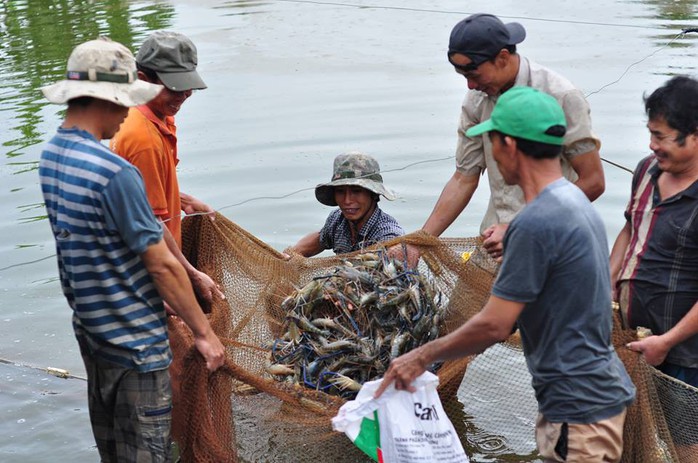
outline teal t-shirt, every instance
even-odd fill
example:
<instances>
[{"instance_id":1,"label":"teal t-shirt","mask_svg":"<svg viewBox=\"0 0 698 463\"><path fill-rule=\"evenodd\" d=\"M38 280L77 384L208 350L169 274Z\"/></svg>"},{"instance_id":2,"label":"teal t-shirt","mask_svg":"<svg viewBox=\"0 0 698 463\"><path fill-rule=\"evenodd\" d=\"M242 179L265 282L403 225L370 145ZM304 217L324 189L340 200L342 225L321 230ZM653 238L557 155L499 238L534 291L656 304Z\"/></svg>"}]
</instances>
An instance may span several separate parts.
<instances>
[{"instance_id":1,"label":"teal t-shirt","mask_svg":"<svg viewBox=\"0 0 698 463\"><path fill-rule=\"evenodd\" d=\"M496 297L526 304L518 320L524 352L541 412L550 422L593 423L620 413L634 398L635 389L611 343L612 318L608 247L604 225L600 217L581 190L563 178L549 185L517 215L510 225L504 239L504 259L492 292Z\"/></svg>"}]
</instances>

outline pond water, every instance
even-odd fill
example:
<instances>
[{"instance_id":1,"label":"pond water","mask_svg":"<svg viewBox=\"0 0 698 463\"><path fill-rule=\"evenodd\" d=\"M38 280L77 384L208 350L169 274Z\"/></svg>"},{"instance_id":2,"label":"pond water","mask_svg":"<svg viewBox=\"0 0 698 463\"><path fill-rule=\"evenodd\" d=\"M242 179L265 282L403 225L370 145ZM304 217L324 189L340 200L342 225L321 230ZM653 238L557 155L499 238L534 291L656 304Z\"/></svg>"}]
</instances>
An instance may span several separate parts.
<instances>
[{"instance_id":1,"label":"pond water","mask_svg":"<svg viewBox=\"0 0 698 463\"><path fill-rule=\"evenodd\" d=\"M589 96L595 131L602 141L602 157L631 169L649 150L641 97L675 74L694 74L697 50L695 33L677 37L684 28L696 26L697 1L543 0L537 2L430 0L403 2L396 0L307 1L197 0L146 2L115 0L7 0L0 3L0 373L0 461L97 461L87 413L84 380L48 377L36 368L55 367L85 376L71 327L69 310L58 286L53 241L42 205L36 168L41 147L60 123L62 107L46 104L37 88L62 78L67 57L76 44L105 34L135 50L150 31L165 28L186 33L199 47L199 71L210 88L195 93L177 117L180 137L179 185L280 251L323 224L329 210L314 199L313 186L330 178L333 156L349 149L364 150L380 160L386 183L402 196L398 201L381 205L410 232L421 227L454 167L453 157L460 103L466 90L465 81L452 70L445 59L449 33L454 24L471 13L489 12L527 27L528 37L518 50L524 55L567 76ZM620 168L604 162L607 190L595 205L604 218L611 242L620 230L631 176ZM444 236L475 236L489 196L483 181L472 202Z\"/></svg>"}]
</instances>

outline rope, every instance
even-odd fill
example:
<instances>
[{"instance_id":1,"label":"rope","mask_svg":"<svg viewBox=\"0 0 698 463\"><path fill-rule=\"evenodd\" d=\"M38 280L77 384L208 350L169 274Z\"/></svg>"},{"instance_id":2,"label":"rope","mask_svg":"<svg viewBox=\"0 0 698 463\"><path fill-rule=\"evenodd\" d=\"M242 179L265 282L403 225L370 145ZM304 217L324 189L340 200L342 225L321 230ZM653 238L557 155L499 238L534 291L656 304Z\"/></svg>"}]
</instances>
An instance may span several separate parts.
<instances>
[{"instance_id":1,"label":"rope","mask_svg":"<svg viewBox=\"0 0 698 463\"><path fill-rule=\"evenodd\" d=\"M677 34L674 38L662 47L657 49L648 55L641 59L637 61L630 64L617 79L600 87L600 88L585 95L587 98L591 96L600 92L608 87L617 83L624 77L631 68L649 58L660 51L670 46L674 42L681 37L685 36L686 32L698 32L698 29L684 29L681 33Z\"/></svg>"},{"instance_id":2,"label":"rope","mask_svg":"<svg viewBox=\"0 0 698 463\"><path fill-rule=\"evenodd\" d=\"M455 10L443 10L420 8L391 6L375 5L357 4L342 2L327 2L311 0L276 0L281 2L333 6L339 6L363 9L393 10L400 11L417 12L428 13L462 15L468 16L479 12L470 12ZM523 16L516 16L496 15L502 18L544 22L548 22L568 24L631 28L636 28L647 29L643 26L634 24L606 23L598 22L544 18L529 17Z\"/></svg>"},{"instance_id":3,"label":"rope","mask_svg":"<svg viewBox=\"0 0 698 463\"><path fill-rule=\"evenodd\" d=\"M350 7L365 9L376 9L449 14L469 15L474 13L451 10L440 10L405 7L357 4L338 2L325 2L313 0L276 0L281 2ZM641 59L628 65L618 78L585 95L588 98L621 81L630 69L668 47L674 42L688 33L698 33L698 28L685 28L667 43ZM516 16L500 16L504 18L524 20L562 23L616 27L647 28L644 26L627 24L592 22ZM255 197L220 207L216 210L219 211L238 206L257 200L276 200L283 199L302 192L314 190L315 186L296 190L280 196L263 196ZM449 157L418 161L399 168L382 171L383 173L403 170L415 165L432 162L437 162L454 158L454 155ZM0 272L14 268L39 262L56 256L53 254L36 260L15 264L0 268ZM632 174L633 170L601 156L601 160L615 167ZM199 213L187 214L188 216L205 215L209 213L201 212ZM166 222L171 219L166 219L162 222Z\"/></svg>"},{"instance_id":4,"label":"rope","mask_svg":"<svg viewBox=\"0 0 698 463\"><path fill-rule=\"evenodd\" d=\"M12 361L4 358L0 358L0 363L18 367L31 369L41 371L60 378L65 379L76 379L84 381L87 381L87 378L71 374L68 370L52 367L39 367L27 364Z\"/></svg>"},{"instance_id":5,"label":"rope","mask_svg":"<svg viewBox=\"0 0 698 463\"><path fill-rule=\"evenodd\" d=\"M293 191L293 192L280 196L266 196L249 198L240 202L231 204L218 208L217 212L228 208L238 206L253 201L263 199L283 199L301 192L314 190L316 187L308 187ZM449 156L441 158L422 160L411 163L399 168L385 170L381 170L381 174L390 172L401 171L413 166L426 163L437 162L453 159L456 156ZM188 214L188 216L199 215L205 215L208 213L198 213L194 214ZM364 178L366 176L360 176L356 179Z\"/></svg>"},{"instance_id":6,"label":"rope","mask_svg":"<svg viewBox=\"0 0 698 463\"><path fill-rule=\"evenodd\" d=\"M374 5L357 4L342 2L325 2L313 0L277 0L288 3L301 3L318 5L339 6L366 9L378 9L429 13L448 14L455 14L467 16L475 13L470 12L451 10L441 10L420 8ZM520 16L499 16L502 18L544 22L561 23L580 25L590 25L612 27L639 28L646 29L646 27L641 25L597 22L555 19ZM584 95L588 98L621 81L630 69L640 63L668 47L674 42L688 33L693 32L698 32L698 28L685 28L665 45L639 60L630 64L621 74L617 79L602 86L596 90ZM632 174L632 170L626 167L602 157L601 160L613 166Z\"/></svg>"}]
</instances>

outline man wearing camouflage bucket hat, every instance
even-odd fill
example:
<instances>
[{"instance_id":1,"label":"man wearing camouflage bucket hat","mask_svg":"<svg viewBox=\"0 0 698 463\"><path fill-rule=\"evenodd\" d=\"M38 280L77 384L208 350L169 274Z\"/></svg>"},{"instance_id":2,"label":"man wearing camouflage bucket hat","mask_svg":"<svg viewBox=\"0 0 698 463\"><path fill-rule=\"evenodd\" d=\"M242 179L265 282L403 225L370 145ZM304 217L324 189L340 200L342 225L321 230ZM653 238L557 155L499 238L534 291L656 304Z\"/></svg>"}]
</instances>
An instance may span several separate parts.
<instances>
[{"instance_id":1,"label":"man wearing camouflage bucket hat","mask_svg":"<svg viewBox=\"0 0 698 463\"><path fill-rule=\"evenodd\" d=\"M501 95L488 119L467 130L467 136L485 136L492 145L494 159L506 183L522 188L526 204L507 229L504 240L506 251L489 299L481 311L456 330L393 360L376 395L381 394L393 381L397 390L413 390L412 382L433 363L480 353L491 345L507 339L517 325L520 330L523 349L538 403L536 438L539 454L545 462L619 462L623 452L623 430L627 407L634 399L635 389L611 342L612 313L608 245L603 221L581 189L564 178L560 160L567 124L563 110L554 97L531 87L517 86Z\"/></svg>"},{"instance_id":2,"label":"man wearing camouflage bucket hat","mask_svg":"<svg viewBox=\"0 0 698 463\"><path fill-rule=\"evenodd\" d=\"M77 46L69 56L66 79L41 89L49 102L68 105L65 120L42 153L39 166L40 181L51 229L54 234L61 286L73 314L73 326L87 373L88 404L92 429L102 462L138 461L149 462L168 461L172 396L167 368L171 361L163 297L191 329L197 339L196 345L211 372L223 364L225 351L197 302L184 270L164 243L162 228L148 204L141 176L134 167L101 144L100 140L111 138L127 115L128 107L145 104L161 92L161 86L137 80L135 58L125 46L103 37Z\"/></svg>"},{"instance_id":3,"label":"man wearing camouflage bucket hat","mask_svg":"<svg viewBox=\"0 0 698 463\"><path fill-rule=\"evenodd\" d=\"M391 201L398 197L384 185L378 162L371 156L358 152L350 152L336 156L334 162L333 175L330 182L318 185L315 190L315 196L321 204L340 207L331 213L320 231L311 233L300 240L290 250L307 257L315 255L326 249L331 249L338 254L352 252L388 239L404 235L404 231L395 219L381 210L377 205L381 195Z\"/></svg>"}]
</instances>

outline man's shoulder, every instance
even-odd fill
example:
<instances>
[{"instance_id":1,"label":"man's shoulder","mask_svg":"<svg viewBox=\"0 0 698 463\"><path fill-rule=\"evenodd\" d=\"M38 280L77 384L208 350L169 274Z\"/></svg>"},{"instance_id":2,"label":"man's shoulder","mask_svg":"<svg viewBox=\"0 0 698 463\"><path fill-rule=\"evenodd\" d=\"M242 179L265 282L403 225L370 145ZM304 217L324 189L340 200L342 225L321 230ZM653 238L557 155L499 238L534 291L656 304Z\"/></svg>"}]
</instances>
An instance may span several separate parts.
<instances>
[{"instance_id":1,"label":"man's shoulder","mask_svg":"<svg viewBox=\"0 0 698 463\"><path fill-rule=\"evenodd\" d=\"M386 221L397 222L396 219L386 212L380 207L377 204L375 213L380 220Z\"/></svg>"},{"instance_id":2,"label":"man's shoulder","mask_svg":"<svg viewBox=\"0 0 698 463\"><path fill-rule=\"evenodd\" d=\"M558 99L568 93L573 92L581 92L569 79L557 72L547 67L533 61L526 59L529 71L528 82L524 84L538 89L552 95Z\"/></svg>"},{"instance_id":3,"label":"man's shoulder","mask_svg":"<svg viewBox=\"0 0 698 463\"><path fill-rule=\"evenodd\" d=\"M405 235L403 228L399 224L397 220L382 210L378 206L369 220L361 231L365 238L371 241L383 241L395 237Z\"/></svg>"},{"instance_id":4,"label":"man's shoulder","mask_svg":"<svg viewBox=\"0 0 698 463\"><path fill-rule=\"evenodd\" d=\"M142 130L145 125L144 122L149 122L145 115L141 111L138 107L133 107L129 109L127 116L120 127L118 134L125 130L131 131L138 130Z\"/></svg>"},{"instance_id":5,"label":"man's shoulder","mask_svg":"<svg viewBox=\"0 0 698 463\"><path fill-rule=\"evenodd\" d=\"M119 130L111 141L110 145L117 153L120 146L135 145L143 143L149 143L152 138L153 134L157 132L155 125L137 108L132 108L128 110L128 115L121 124Z\"/></svg>"},{"instance_id":6,"label":"man's shoulder","mask_svg":"<svg viewBox=\"0 0 698 463\"><path fill-rule=\"evenodd\" d=\"M335 227L342 221L344 217L343 216L340 209L338 208L334 210L328 215L328 216L326 220L326 226Z\"/></svg>"},{"instance_id":7,"label":"man's shoulder","mask_svg":"<svg viewBox=\"0 0 698 463\"><path fill-rule=\"evenodd\" d=\"M157 127L136 107L130 109L128 115L111 141L110 144L111 149L118 154L124 156L140 147L152 145L155 141L159 139Z\"/></svg>"},{"instance_id":8,"label":"man's shoulder","mask_svg":"<svg viewBox=\"0 0 698 463\"><path fill-rule=\"evenodd\" d=\"M652 174L654 170L653 168L657 165L656 157L653 155L649 155L639 161L635 169L634 174L637 177L643 177L647 175Z\"/></svg>"},{"instance_id":9,"label":"man's shoulder","mask_svg":"<svg viewBox=\"0 0 698 463\"><path fill-rule=\"evenodd\" d=\"M588 200L577 186L566 179L562 178L549 185L532 201L524 207L514 220L516 222L525 223L529 226L537 228L553 228L560 225L560 221L554 219L560 217L567 211L574 211L584 207L590 204Z\"/></svg>"},{"instance_id":10,"label":"man's shoulder","mask_svg":"<svg viewBox=\"0 0 698 463\"><path fill-rule=\"evenodd\" d=\"M492 107L494 104L489 96L485 93L480 91L474 90L469 90L466 94L463 100L462 106L462 110L472 114L481 113L489 102Z\"/></svg>"},{"instance_id":11,"label":"man's shoulder","mask_svg":"<svg viewBox=\"0 0 698 463\"><path fill-rule=\"evenodd\" d=\"M130 166L130 164L120 157L106 146L82 130L74 129L60 130L47 144L42 152L42 159L53 157L59 153L61 161L65 163L81 164L87 168L91 165L97 165L113 171L117 171L125 167Z\"/></svg>"}]
</instances>

